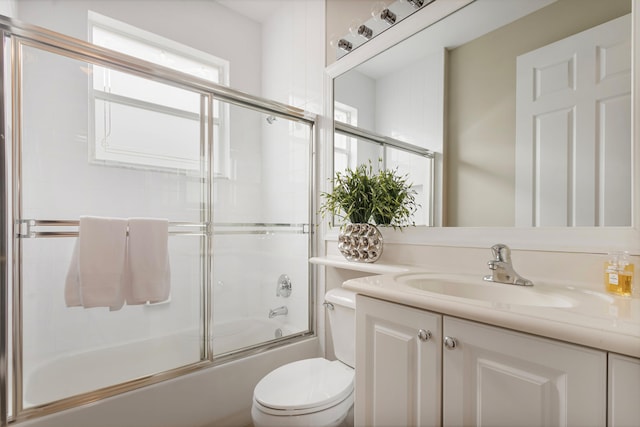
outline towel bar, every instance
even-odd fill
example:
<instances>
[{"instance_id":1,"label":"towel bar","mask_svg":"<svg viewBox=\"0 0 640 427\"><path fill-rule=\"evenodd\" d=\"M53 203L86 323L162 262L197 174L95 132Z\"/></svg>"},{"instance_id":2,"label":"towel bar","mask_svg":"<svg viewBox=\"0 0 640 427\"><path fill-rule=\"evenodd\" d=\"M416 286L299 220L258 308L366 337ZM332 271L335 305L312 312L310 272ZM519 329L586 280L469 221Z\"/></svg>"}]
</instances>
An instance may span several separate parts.
<instances>
[{"instance_id":1,"label":"towel bar","mask_svg":"<svg viewBox=\"0 0 640 427\"><path fill-rule=\"evenodd\" d=\"M169 235L198 236L248 234L308 234L310 229L309 224L269 223L226 223L212 224L216 231L211 232L207 223L175 222L169 222ZM78 237L78 229L73 229L79 227L79 220L45 220L23 219L16 221L17 227L16 237L21 238L44 238L67 237ZM54 231L47 229L52 227L64 227L70 229L59 231Z\"/></svg>"},{"instance_id":2,"label":"towel bar","mask_svg":"<svg viewBox=\"0 0 640 427\"><path fill-rule=\"evenodd\" d=\"M17 237L22 238L62 237L78 237L78 230L51 231L47 230L38 231L33 228L42 227L66 227L70 228L79 226L79 220L44 220L25 219L17 221ZM207 224L200 223L178 222L169 222L169 235L188 235L203 236L209 234L207 231ZM184 228L187 230L175 230L175 228Z\"/></svg>"}]
</instances>

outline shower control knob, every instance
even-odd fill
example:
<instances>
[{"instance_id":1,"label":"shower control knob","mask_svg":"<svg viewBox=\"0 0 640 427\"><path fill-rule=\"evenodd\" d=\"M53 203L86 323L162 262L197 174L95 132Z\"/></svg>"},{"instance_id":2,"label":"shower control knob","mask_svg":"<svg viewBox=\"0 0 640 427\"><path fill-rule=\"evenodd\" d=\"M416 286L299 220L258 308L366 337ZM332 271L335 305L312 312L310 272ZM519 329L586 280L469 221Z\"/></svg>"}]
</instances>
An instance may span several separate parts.
<instances>
[{"instance_id":1,"label":"shower control knob","mask_svg":"<svg viewBox=\"0 0 640 427\"><path fill-rule=\"evenodd\" d=\"M432 336L432 335L431 331L422 329L421 328L418 332L418 337L420 340L421 341L425 342L430 340Z\"/></svg>"},{"instance_id":2,"label":"shower control knob","mask_svg":"<svg viewBox=\"0 0 640 427\"><path fill-rule=\"evenodd\" d=\"M457 341L456 339L452 337L446 336L444 339L444 347L450 350L455 349L457 346Z\"/></svg>"},{"instance_id":3,"label":"shower control knob","mask_svg":"<svg viewBox=\"0 0 640 427\"><path fill-rule=\"evenodd\" d=\"M286 298L290 296L292 292L292 283L288 275L284 274L281 274L278 279L277 283L276 294L277 297L282 297Z\"/></svg>"}]
</instances>

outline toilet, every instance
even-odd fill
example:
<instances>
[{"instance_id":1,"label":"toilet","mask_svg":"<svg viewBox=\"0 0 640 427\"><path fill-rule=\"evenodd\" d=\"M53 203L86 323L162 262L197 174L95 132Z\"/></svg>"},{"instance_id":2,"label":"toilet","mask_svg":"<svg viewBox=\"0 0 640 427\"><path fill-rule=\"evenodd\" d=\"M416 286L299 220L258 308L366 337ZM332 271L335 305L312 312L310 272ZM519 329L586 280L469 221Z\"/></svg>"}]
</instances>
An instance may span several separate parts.
<instances>
[{"instance_id":1,"label":"toilet","mask_svg":"<svg viewBox=\"0 0 640 427\"><path fill-rule=\"evenodd\" d=\"M254 389L252 417L254 427L285 427L290 426L327 427L350 426L353 422L355 347L355 293L341 288L327 291L325 299L335 354L338 360L332 361L322 358L313 358L296 361L282 366L272 371L260 380Z\"/></svg>"}]
</instances>

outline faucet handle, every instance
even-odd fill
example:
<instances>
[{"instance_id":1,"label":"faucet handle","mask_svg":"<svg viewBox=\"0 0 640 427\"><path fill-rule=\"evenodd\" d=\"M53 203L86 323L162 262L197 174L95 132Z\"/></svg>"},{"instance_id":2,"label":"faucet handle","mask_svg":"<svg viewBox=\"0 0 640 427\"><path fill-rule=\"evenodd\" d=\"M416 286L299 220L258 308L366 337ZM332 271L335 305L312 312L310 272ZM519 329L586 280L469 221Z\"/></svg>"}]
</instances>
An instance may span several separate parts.
<instances>
[{"instance_id":1,"label":"faucet handle","mask_svg":"<svg viewBox=\"0 0 640 427\"><path fill-rule=\"evenodd\" d=\"M286 298L290 296L292 291L292 283L288 275L284 274L281 274L278 279L277 283L276 292L276 297L284 297Z\"/></svg>"},{"instance_id":2,"label":"faucet handle","mask_svg":"<svg viewBox=\"0 0 640 427\"><path fill-rule=\"evenodd\" d=\"M511 263L511 252L508 246L504 244L499 243L492 246L491 250L495 261Z\"/></svg>"}]
</instances>

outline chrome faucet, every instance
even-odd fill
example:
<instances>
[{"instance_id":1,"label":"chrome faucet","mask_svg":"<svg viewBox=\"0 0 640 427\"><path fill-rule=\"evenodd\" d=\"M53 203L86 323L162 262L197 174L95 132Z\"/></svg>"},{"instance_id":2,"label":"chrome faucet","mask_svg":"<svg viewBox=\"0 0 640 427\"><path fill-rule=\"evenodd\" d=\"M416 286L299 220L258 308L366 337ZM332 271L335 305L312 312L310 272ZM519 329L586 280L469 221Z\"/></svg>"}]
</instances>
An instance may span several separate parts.
<instances>
[{"instance_id":1,"label":"chrome faucet","mask_svg":"<svg viewBox=\"0 0 640 427\"><path fill-rule=\"evenodd\" d=\"M287 315L288 313L288 309L286 306L282 306L274 309L270 309L268 317L271 318L278 316Z\"/></svg>"},{"instance_id":2,"label":"chrome faucet","mask_svg":"<svg viewBox=\"0 0 640 427\"><path fill-rule=\"evenodd\" d=\"M491 275L487 275L482 278L486 281L525 286L533 286L533 282L520 276L514 269L511 260L511 252L508 246L503 244L497 244L491 247L492 254L494 259L490 260L487 264L492 271Z\"/></svg>"}]
</instances>

